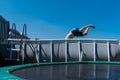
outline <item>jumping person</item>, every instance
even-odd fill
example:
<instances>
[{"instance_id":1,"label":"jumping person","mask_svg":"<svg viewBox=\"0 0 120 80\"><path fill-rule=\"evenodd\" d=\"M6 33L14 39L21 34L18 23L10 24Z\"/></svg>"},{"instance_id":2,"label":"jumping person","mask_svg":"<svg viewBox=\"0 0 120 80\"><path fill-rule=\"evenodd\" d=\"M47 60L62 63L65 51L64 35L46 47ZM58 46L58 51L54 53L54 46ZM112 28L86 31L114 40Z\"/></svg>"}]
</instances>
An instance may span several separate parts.
<instances>
[{"instance_id":1,"label":"jumping person","mask_svg":"<svg viewBox=\"0 0 120 80\"><path fill-rule=\"evenodd\" d=\"M65 40L71 39L75 37L84 36L86 36L88 33L89 28L95 28L95 26L90 24L89 25L83 26L83 27L79 29L79 28L72 29L67 35L65 39L67 39Z\"/></svg>"}]
</instances>

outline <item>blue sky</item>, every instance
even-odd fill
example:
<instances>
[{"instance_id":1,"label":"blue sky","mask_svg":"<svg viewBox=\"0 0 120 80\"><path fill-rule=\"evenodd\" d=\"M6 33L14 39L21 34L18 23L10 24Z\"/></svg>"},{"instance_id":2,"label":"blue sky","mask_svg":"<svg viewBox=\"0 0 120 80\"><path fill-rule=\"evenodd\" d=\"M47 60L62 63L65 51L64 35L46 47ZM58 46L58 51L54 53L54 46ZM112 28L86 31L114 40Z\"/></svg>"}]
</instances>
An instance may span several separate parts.
<instances>
[{"instance_id":1,"label":"blue sky","mask_svg":"<svg viewBox=\"0 0 120 80\"><path fill-rule=\"evenodd\" d=\"M4 17L6 20L10 21L10 25L12 25L12 23L16 23L17 27L17 28L21 33L23 24L26 23L27 25L28 32L28 36L32 38L49 39L64 39L67 34L72 28L77 27L79 27L78 28L88 24L92 24L96 26L96 29L91 29L90 28L89 33L85 38L89 38L108 39L120 39L120 30L119 32L120 26L120 0L1 0L0 5L0 15Z\"/></svg>"}]
</instances>

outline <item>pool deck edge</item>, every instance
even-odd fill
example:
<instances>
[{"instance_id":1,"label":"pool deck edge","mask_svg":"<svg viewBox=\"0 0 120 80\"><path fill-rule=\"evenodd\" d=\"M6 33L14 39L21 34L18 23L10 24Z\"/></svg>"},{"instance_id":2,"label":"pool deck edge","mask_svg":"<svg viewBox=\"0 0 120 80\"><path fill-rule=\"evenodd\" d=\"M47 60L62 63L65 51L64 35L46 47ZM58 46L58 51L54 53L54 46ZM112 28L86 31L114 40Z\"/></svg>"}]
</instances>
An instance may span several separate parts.
<instances>
[{"instance_id":1,"label":"pool deck edge","mask_svg":"<svg viewBox=\"0 0 120 80\"><path fill-rule=\"evenodd\" d=\"M0 79L3 80L25 80L19 77L15 76L12 74L10 73L16 70L24 68L37 66L44 65L53 65L66 64L118 64L119 66L120 62L116 61L109 62L107 61L95 61L97 62L91 61L85 61L79 62L73 61L75 62L71 61L73 62L54 62L50 63L52 62L37 63L26 64L11 66L5 67L1 67L0 70Z\"/></svg>"}]
</instances>

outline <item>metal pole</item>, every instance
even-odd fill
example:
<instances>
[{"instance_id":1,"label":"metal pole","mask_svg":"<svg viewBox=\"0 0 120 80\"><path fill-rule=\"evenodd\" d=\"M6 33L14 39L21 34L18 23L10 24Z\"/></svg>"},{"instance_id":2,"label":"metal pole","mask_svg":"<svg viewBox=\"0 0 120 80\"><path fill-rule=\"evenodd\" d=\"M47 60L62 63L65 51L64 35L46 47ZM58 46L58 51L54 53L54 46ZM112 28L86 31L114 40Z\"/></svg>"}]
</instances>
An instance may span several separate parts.
<instances>
[{"instance_id":1,"label":"metal pole","mask_svg":"<svg viewBox=\"0 0 120 80\"><path fill-rule=\"evenodd\" d=\"M23 42L22 47L22 64L24 64L25 52L25 42Z\"/></svg>"},{"instance_id":2,"label":"metal pole","mask_svg":"<svg viewBox=\"0 0 120 80\"><path fill-rule=\"evenodd\" d=\"M10 60L12 60L12 53L13 41L11 41L11 45L10 52Z\"/></svg>"},{"instance_id":3,"label":"metal pole","mask_svg":"<svg viewBox=\"0 0 120 80\"><path fill-rule=\"evenodd\" d=\"M108 55L108 62L110 62L110 45L109 41L107 41L107 45Z\"/></svg>"},{"instance_id":4,"label":"metal pole","mask_svg":"<svg viewBox=\"0 0 120 80\"><path fill-rule=\"evenodd\" d=\"M79 44L81 44L79 40L78 43L78 47L79 59L80 63L82 59L80 58L82 58L81 55L81 45Z\"/></svg>"},{"instance_id":5,"label":"metal pole","mask_svg":"<svg viewBox=\"0 0 120 80\"><path fill-rule=\"evenodd\" d=\"M27 36L27 27L25 23L23 26L23 30L22 35Z\"/></svg>"},{"instance_id":6,"label":"metal pole","mask_svg":"<svg viewBox=\"0 0 120 80\"><path fill-rule=\"evenodd\" d=\"M16 24L14 22L12 25L12 31L16 31ZM11 34L11 38L16 38L16 34L15 34L11 32L10 36Z\"/></svg>"},{"instance_id":7,"label":"metal pole","mask_svg":"<svg viewBox=\"0 0 120 80\"><path fill-rule=\"evenodd\" d=\"M67 51L68 47L67 49L68 45L67 46L68 43L66 39L65 44L65 62L67 62L67 52L68 50Z\"/></svg>"},{"instance_id":8,"label":"metal pole","mask_svg":"<svg viewBox=\"0 0 120 80\"><path fill-rule=\"evenodd\" d=\"M51 54L50 58L51 64L53 60L52 61L53 55L52 56L53 52L53 43L51 39L50 46L50 54Z\"/></svg>"},{"instance_id":9,"label":"metal pole","mask_svg":"<svg viewBox=\"0 0 120 80\"><path fill-rule=\"evenodd\" d=\"M39 46L40 46L38 41L37 40L37 45L35 49L35 52L37 63L39 63L39 51L40 53Z\"/></svg>"},{"instance_id":10,"label":"metal pole","mask_svg":"<svg viewBox=\"0 0 120 80\"><path fill-rule=\"evenodd\" d=\"M94 39L94 63L96 60L96 41Z\"/></svg>"}]
</instances>

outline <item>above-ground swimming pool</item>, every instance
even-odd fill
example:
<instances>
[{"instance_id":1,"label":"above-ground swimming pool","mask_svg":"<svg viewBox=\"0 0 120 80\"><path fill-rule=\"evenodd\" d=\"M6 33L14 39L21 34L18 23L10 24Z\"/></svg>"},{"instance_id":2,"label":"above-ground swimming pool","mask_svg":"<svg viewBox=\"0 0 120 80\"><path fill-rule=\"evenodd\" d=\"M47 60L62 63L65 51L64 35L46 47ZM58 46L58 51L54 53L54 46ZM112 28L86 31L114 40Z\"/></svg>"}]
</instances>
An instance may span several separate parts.
<instances>
[{"instance_id":1,"label":"above-ground swimming pool","mask_svg":"<svg viewBox=\"0 0 120 80\"><path fill-rule=\"evenodd\" d=\"M55 63L46 63L34 64L30 64L22 65L20 68L20 65L16 67L16 66L13 67L8 69L9 73L10 72L8 77L6 77L10 79L21 80L25 80L23 79L28 80L119 80L120 78L120 67L119 62L108 62L110 63L104 62L99 62L94 64L90 62L82 63L76 62L68 64L59 62ZM2 80L6 80L8 79L4 79ZM102 63L104 64L101 64ZM12 76L14 77L11 77Z\"/></svg>"}]
</instances>

